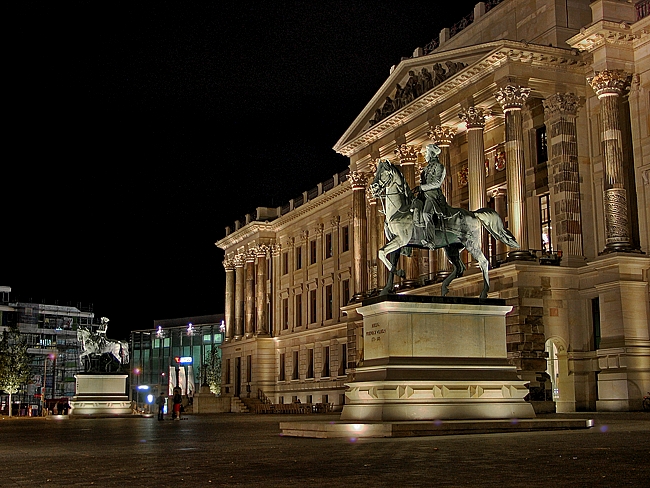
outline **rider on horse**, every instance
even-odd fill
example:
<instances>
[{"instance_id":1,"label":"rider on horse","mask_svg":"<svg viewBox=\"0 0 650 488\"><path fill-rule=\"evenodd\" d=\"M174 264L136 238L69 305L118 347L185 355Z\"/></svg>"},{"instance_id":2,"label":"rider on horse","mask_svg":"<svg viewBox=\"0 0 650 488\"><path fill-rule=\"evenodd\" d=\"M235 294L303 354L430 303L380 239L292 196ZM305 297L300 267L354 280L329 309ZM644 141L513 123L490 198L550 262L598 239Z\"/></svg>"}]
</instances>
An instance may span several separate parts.
<instances>
[{"instance_id":1,"label":"rider on horse","mask_svg":"<svg viewBox=\"0 0 650 488\"><path fill-rule=\"evenodd\" d=\"M444 165L440 163L438 156L442 150L437 145L433 144L429 144L426 148L425 158L428 164L423 170L421 174L421 183L419 187L414 188L414 192L418 192L418 197L414 199L411 205L411 210L413 213L413 221L415 226L427 228L434 225L434 229L428 229L432 236L436 226L446 232L445 220L449 219L459 212L453 212L453 208L449 206L443 193L440 187L446 175L446 169Z\"/></svg>"}]
</instances>

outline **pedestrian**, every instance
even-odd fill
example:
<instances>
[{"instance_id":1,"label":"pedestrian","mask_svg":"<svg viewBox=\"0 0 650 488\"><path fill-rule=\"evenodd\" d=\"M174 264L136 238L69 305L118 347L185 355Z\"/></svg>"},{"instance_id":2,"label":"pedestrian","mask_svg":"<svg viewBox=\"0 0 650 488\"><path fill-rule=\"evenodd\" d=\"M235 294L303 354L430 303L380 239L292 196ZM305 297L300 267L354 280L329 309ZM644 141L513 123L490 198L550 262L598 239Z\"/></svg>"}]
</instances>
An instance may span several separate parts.
<instances>
[{"instance_id":1,"label":"pedestrian","mask_svg":"<svg viewBox=\"0 0 650 488\"><path fill-rule=\"evenodd\" d=\"M180 420L181 409L182 397L180 387L179 389L178 387L174 389L173 402L173 416L174 420Z\"/></svg>"},{"instance_id":2,"label":"pedestrian","mask_svg":"<svg viewBox=\"0 0 650 488\"><path fill-rule=\"evenodd\" d=\"M156 404L158 407L158 419L159 421L164 420L164 407L166 402L166 398L164 392L161 392L159 397L156 400Z\"/></svg>"}]
</instances>

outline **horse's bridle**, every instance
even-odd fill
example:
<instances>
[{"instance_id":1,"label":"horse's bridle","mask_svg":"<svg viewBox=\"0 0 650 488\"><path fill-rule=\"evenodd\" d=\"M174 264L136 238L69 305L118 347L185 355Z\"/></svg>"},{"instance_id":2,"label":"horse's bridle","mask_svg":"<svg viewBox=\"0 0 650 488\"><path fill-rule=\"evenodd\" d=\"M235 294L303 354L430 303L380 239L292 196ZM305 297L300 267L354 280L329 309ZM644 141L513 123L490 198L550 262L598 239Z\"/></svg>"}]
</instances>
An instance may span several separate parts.
<instances>
[{"instance_id":1,"label":"horse's bridle","mask_svg":"<svg viewBox=\"0 0 650 488\"><path fill-rule=\"evenodd\" d=\"M382 174L390 173L384 182L384 178L378 178L376 177L370 187L372 193L375 198L379 197L386 196L386 188L390 183L394 177L393 171L390 167L388 171L382 171ZM384 161L380 161L379 165L386 165L390 163ZM377 170L379 173L379 166Z\"/></svg>"}]
</instances>

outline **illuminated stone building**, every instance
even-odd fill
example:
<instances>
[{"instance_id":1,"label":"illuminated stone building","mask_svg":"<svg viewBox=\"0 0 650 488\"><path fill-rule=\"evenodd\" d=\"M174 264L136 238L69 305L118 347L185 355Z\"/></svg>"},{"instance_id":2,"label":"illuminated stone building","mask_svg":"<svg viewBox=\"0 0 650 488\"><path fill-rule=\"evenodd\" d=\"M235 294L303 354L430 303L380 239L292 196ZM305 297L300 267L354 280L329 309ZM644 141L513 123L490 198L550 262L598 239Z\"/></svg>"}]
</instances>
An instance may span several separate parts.
<instances>
[{"instance_id":1,"label":"illuminated stone building","mask_svg":"<svg viewBox=\"0 0 650 488\"><path fill-rule=\"evenodd\" d=\"M278 209L260 208L216 244L225 251L226 287L226 335L223 349L225 394L255 397L258 391L275 403L287 403L297 397L303 402L342 404L345 383L363 357L361 319L347 302L370 295L383 285L387 275L375 256L384 242L382 216L367 187L379 158L398 163L411 187L418 184L424 146L434 141L442 148L441 161L448 167L444 191L451 205L473 209L488 206L499 212L522 247L516 251L486 240L492 266L490 297L505 299L514 308L507 317L508 356L530 386L533 399L552 399L544 393L548 387L557 411L640 409L642 397L650 388L650 257L650 2L494 0L477 4L472 12L391 69L387 80L333 148L350 159L347 179L340 175ZM438 251L418 251L401 263L407 272L398 292L422 295L440 295L440 279L449 269ZM464 277L452 281L450 296L479 296L482 276L470 263Z\"/></svg>"}]
</instances>

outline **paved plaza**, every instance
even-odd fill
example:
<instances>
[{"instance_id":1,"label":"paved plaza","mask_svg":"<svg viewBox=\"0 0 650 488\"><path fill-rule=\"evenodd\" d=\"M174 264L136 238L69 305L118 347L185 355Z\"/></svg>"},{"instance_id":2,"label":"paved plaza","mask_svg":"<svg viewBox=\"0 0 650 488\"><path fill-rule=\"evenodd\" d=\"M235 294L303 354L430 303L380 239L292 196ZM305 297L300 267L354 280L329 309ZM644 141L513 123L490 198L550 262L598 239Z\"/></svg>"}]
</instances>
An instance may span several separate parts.
<instances>
[{"instance_id":1,"label":"paved plaza","mask_svg":"<svg viewBox=\"0 0 650 488\"><path fill-rule=\"evenodd\" d=\"M154 418L104 419L0 419L0 487L107 486L133 487L256 486L463 486L647 486L650 479L650 413L640 413L574 414L577 418L596 418L596 426L591 430L387 439L313 439L280 437L278 426L280 421L305 419L293 416L234 414L188 416L181 421L158 421ZM310 419L328 421L339 419L337 415L312 415Z\"/></svg>"}]
</instances>

